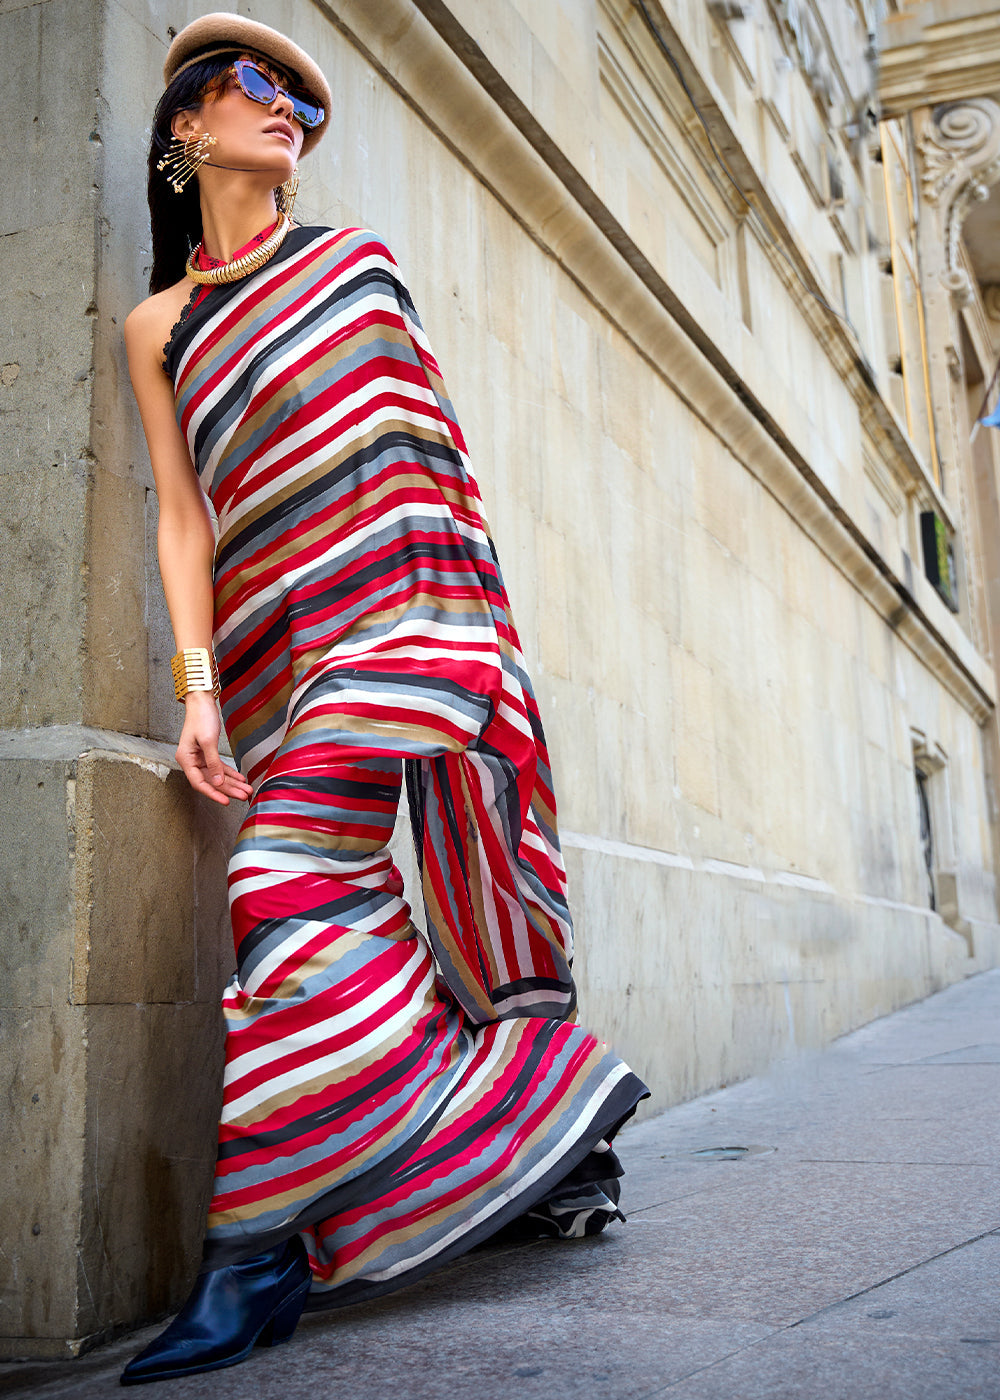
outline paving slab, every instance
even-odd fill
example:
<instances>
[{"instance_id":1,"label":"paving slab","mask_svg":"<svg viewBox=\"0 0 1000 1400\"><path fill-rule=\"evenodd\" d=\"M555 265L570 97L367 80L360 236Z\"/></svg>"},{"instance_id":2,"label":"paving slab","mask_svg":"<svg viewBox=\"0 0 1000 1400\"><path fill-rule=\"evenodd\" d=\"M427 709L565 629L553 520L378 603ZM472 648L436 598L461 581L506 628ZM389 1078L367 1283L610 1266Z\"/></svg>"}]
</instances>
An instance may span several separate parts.
<instances>
[{"instance_id":1,"label":"paving slab","mask_svg":"<svg viewBox=\"0 0 1000 1400\"><path fill-rule=\"evenodd\" d=\"M712 1365L648 1394L667 1400L808 1400L997 1400L1000 1390L996 1349L965 1344L915 1343L910 1339L811 1336L782 1332L779 1336L744 1349L722 1363Z\"/></svg>"},{"instance_id":2,"label":"paving slab","mask_svg":"<svg viewBox=\"0 0 1000 1400\"><path fill-rule=\"evenodd\" d=\"M882 1337L888 1334L940 1339L948 1342L993 1347L1000 1379L1000 1232L994 1230L986 1236L958 1246L859 1295L839 1302L803 1321L801 1327L810 1331L853 1332Z\"/></svg>"},{"instance_id":3,"label":"paving slab","mask_svg":"<svg viewBox=\"0 0 1000 1400\"><path fill-rule=\"evenodd\" d=\"M445 1393L470 1393L478 1400L732 1400L784 1400L1000 1400L1000 970L974 979L843 1039L823 1053L791 1058L760 1078L721 1090L625 1131L620 1143L627 1170L623 1201L630 1222L594 1240L486 1249L472 1254L408 1289L373 1304L304 1318L290 1346L258 1351L240 1367L172 1382L153 1394L184 1399L294 1400L316 1394L362 1400L436 1400ZM0 1364L0 1394L79 1400L116 1394L123 1363L157 1333L155 1326L71 1362Z\"/></svg>"}]
</instances>

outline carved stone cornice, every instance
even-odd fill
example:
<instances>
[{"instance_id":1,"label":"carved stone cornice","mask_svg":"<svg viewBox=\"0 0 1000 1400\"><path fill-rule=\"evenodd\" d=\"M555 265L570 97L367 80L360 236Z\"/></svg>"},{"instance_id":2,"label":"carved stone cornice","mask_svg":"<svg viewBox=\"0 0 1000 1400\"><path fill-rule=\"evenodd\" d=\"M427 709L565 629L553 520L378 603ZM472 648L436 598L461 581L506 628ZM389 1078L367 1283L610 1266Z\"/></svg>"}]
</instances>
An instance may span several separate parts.
<instances>
[{"instance_id":1,"label":"carved stone cornice","mask_svg":"<svg viewBox=\"0 0 1000 1400\"><path fill-rule=\"evenodd\" d=\"M443 0L337 0L337 25L526 230L638 353L786 509L829 559L887 621L894 632L980 725L996 711L996 679L989 660L980 655L920 571L900 579L727 358L631 240L546 132L510 89ZM824 348L857 400L863 431L899 468L919 500L929 499L944 518L949 512L883 399L868 365L852 359L845 331L828 329ZM802 292L802 315L825 316L812 295ZM800 285L782 256L774 258L792 284ZM627 13L631 0L605 0ZM840 326L835 316L820 323Z\"/></svg>"},{"instance_id":2,"label":"carved stone cornice","mask_svg":"<svg viewBox=\"0 0 1000 1400\"><path fill-rule=\"evenodd\" d=\"M882 117L898 116L922 106L933 106L962 100L1000 89L1000 5L983 0L922 0L884 18L879 27L879 98Z\"/></svg>"},{"instance_id":3,"label":"carved stone cornice","mask_svg":"<svg viewBox=\"0 0 1000 1400\"><path fill-rule=\"evenodd\" d=\"M921 174L924 197L930 204L940 206L943 222L945 262L942 280L957 307L968 304L973 295L973 287L959 255L962 226L971 206L988 198L990 187L1000 179L1000 104L986 98L976 98L958 103L946 103L934 108L917 126L917 143L922 162Z\"/></svg>"}]
</instances>

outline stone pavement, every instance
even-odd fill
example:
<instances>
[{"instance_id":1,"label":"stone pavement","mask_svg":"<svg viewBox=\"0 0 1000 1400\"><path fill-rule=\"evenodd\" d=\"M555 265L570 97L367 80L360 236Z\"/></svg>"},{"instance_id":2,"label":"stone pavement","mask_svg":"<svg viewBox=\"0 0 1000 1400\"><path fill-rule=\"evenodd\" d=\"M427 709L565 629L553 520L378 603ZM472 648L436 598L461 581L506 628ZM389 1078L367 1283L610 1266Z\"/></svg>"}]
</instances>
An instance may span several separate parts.
<instances>
[{"instance_id":1,"label":"stone pavement","mask_svg":"<svg viewBox=\"0 0 1000 1400\"><path fill-rule=\"evenodd\" d=\"M997 1400L1000 1394L1000 987L1000 970L975 978L844 1038L824 1052L786 1062L769 1075L717 1092L625 1131L620 1143L628 1172L623 1200L630 1222L591 1242L541 1244L476 1253L395 1297L339 1313L304 1318L291 1345L258 1351L241 1367L169 1383L150 1392L167 1400L291 1400L306 1395L355 1400L433 1400L461 1394L477 1400L718 1400L793 1397L826 1400ZM72 1362L0 1365L0 1393L79 1398L113 1395L121 1364L157 1331L153 1327Z\"/></svg>"}]
</instances>

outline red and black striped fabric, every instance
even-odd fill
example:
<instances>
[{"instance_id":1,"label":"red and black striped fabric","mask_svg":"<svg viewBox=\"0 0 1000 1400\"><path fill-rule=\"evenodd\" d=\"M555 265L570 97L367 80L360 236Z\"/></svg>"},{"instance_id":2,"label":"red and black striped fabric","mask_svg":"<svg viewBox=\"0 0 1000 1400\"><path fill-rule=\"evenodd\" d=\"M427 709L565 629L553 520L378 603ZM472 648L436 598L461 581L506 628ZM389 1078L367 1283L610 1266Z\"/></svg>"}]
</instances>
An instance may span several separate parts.
<instances>
[{"instance_id":1,"label":"red and black striped fabric","mask_svg":"<svg viewBox=\"0 0 1000 1400\"><path fill-rule=\"evenodd\" d=\"M340 1303L398 1286L503 1228L586 1234L618 1214L612 1135L646 1091L630 1070L573 1021L572 937L545 740L475 481L439 371L392 256L370 232L295 229L272 261L247 279L199 293L167 348L180 425L219 523L215 571L215 639L226 727L239 765L256 789L229 871L238 970L226 993L227 1063L218 1168L205 1257L210 1268L301 1230L311 1248L315 1304ZM417 931L387 847L404 775L422 883L426 936Z\"/></svg>"}]
</instances>

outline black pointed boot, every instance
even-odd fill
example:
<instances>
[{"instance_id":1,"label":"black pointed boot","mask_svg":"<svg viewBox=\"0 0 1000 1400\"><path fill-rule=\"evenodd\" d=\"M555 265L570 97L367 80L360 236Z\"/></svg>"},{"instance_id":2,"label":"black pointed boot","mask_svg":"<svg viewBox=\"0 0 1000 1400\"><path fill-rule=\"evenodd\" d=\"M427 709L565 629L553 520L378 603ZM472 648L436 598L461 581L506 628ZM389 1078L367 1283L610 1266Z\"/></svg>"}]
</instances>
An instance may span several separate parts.
<instances>
[{"instance_id":1,"label":"black pointed boot","mask_svg":"<svg viewBox=\"0 0 1000 1400\"><path fill-rule=\"evenodd\" d=\"M120 1378L123 1385L157 1381L231 1366L245 1360L255 1345L276 1345L288 1340L295 1330L309 1290L311 1277L305 1247L298 1235L273 1249L199 1276L183 1308L167 1329L127 1365Z\"/></svg>"}]
</instances>

